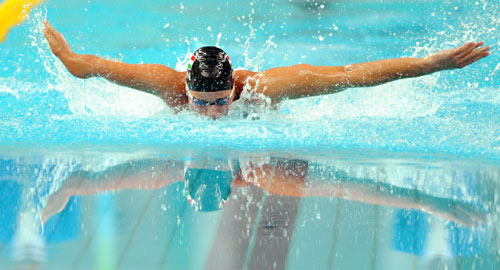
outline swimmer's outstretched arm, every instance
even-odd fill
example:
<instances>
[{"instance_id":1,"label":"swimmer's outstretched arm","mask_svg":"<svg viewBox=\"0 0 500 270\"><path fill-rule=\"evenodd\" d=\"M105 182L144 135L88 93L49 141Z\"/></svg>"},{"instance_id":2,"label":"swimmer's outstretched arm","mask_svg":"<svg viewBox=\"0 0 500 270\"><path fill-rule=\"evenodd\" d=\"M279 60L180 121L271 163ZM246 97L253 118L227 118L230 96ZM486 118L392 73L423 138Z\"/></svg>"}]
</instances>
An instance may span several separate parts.
<instances>
[{"instance_id":1,"label":"swimmer's outstretched arm","mask_svg":"<svg viewBox=\"0 0 500 270\"><path fill-rule=\"evenodd\" d=\"M291 99L335 93L353 87L364 87L377 85L400 79L421 76L444 70L462 68L479 60L489 55L489 47L481 47L484 42L470 42L460 47L435 53L423 58L406 58L390 59L343 66L315 66L304 64L287 67L274 68L256 74L254 82L250 81L257 88L257 92L263 93L275 102L286 98Z\"/></svg>"},{"instance_id":2,"label":"swimmer's outstretched arm","mask_svg":"<svg viewBox=\"0 0 500 270\"><path fill-rule=\"evenodd\" d=\"M43 32L47 40L54 55L58 57L66 67L71 74L79 78L100 77L104 78L114 83L157 95L163 98L169 105L174 106L181 105L185 99L184 86L185 73L176 71L166 66L158 64L129 64L121 62L104 59L97 56L77 54L72 51L64 36L52 27L48 21L44 21L45 26Z\"/></svg>"}]
</instances>

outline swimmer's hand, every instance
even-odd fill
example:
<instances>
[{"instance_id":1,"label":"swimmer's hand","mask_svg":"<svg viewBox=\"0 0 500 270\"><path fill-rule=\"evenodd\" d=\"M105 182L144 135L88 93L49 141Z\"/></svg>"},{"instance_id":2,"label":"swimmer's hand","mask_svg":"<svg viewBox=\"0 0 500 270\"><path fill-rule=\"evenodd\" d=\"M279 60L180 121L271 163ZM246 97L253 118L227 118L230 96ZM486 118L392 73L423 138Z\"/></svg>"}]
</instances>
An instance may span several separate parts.
<instances>
[{"instance_id":1,"label":"swimmer's hand","mask_svg":"<svg viewBox=\"0 0 500 270\"><path fill-rule=\"evenodd\" d=\"M54 55L59 58L71 74L79 78L101 77L111 82L159 96L171 107L180 107L187 103L187 97L185 94L185 72L179 72L166 66L158 64L129 64L117 61L108 60L94 55L84 54L78 54L72 51L64 36L52 27L48 21L44 21L45 26L43 32L47 40Z\"/></svg>"},{"instance_id":2,"label":"swimmer's hand","mask_svg":"<svg viewBox=\"0 0 500 270\"><path fill-rule=\"evenodd\" d=\"M53 216L61 212L66 206L71 198L71 194L70 194L64 190L59 190L54 194L50 195L48 199L47 203L41 212L42 224L44 224Z\"/></svg>"},{"instance_id":3,"label":"swimmer's hand","mask_svg":"<svg viewBox=\"0 0 500 270\"><path fill-rule=\"evenodd\" d=\"M90 69L88 69L84 63L83 57L73 52L70 47L68 43L62 34L53 28L47 20L44 22L45 28L43 29L43 33L49 44L51 50L54 55L59 58L66 67L71 74L79 78L87 78L92 76Z\"/></svg>"},{"instance_id":4,"label":"swimmer's hand","mask_svg":"<svg viewBox=\"0 0 500 270\"><path fill-rule=\"evenodd\" d=\"M71 49L69 45L62 34L53 28L47 20L44 21L45 28L43 29L43 33L49 44L51 50L55 56L60 57L72 53Z\"/></svg>"},{"instance_id":5,"label":"swimmer's hand","mask_svg":"<svg viewBox=\"0 0 500 270\"><path fill-rule=\"evenodd\" d=\"M457 48L446 50L440 51L429 56L426 59L430 61L435 68L435 71L462 68L475 62L489 55L489 51L490 47L480 47L485 44L482 42L469 42Z\"/></svg>"},{"instance_id":6,"label":"swimmer's hand","mask_svg":"<svg viewBox=\"0 0 500 270\"><path fill-rule=\"evenodd\" d=\"M430 207L426 209L430 213L466 226L475 226L487 223L487 218L486 214L482 212L474 206L459 201L443 198L438 198L434 197L429 204Z\"/></svg>"}]
</instances>

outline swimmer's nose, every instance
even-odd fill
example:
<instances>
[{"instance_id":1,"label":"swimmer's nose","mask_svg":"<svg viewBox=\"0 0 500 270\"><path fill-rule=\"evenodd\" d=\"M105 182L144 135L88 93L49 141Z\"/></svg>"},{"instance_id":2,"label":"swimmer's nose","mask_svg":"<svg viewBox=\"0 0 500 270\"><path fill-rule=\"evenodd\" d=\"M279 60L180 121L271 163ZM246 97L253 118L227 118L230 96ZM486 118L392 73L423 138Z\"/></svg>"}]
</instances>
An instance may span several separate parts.
<instances>
[{"instance_id":1,"label":"swimmer's nose","mask_svg":"<svg viewBox=\"0 0 500 270\"><path fill-rule=\"evenodd\" d=\"M218 106L213 105L211 106L209 106L205 112L206 115L214 119L214 120L220 117L222 114L219 108L216 107Z\"/></svg>"}]
</instances>

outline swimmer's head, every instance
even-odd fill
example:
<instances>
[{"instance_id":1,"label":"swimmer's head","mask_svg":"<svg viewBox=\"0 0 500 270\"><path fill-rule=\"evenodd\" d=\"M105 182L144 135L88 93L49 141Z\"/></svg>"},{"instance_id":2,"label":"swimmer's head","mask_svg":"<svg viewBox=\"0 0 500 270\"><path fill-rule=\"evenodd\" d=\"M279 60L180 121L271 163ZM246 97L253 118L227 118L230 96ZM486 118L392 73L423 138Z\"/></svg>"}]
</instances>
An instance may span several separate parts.
<instances>
[{"instance_id":1,"label":"swimmer's head","mask_svg":"<svg viewBox=\"0 0 500 270\"><path fill-rule=\"evenodd\" d=\"M186 81L187 88L192 91L199 92L215 92L227 90L232 90L234 86L234 72L229 58L223 50L217 47L208 46L200 48L194 52L188 64L188 68L187 72Z\"/></svg>"},{"instance_id":2,"label":"swimmer's head","mask_svg":"<svg viewBox=\"0 0 500 270\"><path fill-rule=\"evenodd\" d=\"M200 48L193 54L188 64L188 69L186 77L186 91L189 98L189 103L191 110L197 111L214 119L222 115L227 114L229 106L235 98L234 79L234 73L230 59L224 51L216 47L209 46Z\"/></svg>"},{"instance_id":3,"label":"swimmer's head","mask_svg":"<svg viewBox=\"0 0 500 270\"><path fill-rule=\"evenodd\" d=\"M228 198L231 192L231 186L233 179L233 173L232 169L228 167L224 168L218 167L206 168L187 168L185 172L185 186L184 193L191 206L197 211L204 211L202 212L221 210Z\"/></svg>"}]
</instances>

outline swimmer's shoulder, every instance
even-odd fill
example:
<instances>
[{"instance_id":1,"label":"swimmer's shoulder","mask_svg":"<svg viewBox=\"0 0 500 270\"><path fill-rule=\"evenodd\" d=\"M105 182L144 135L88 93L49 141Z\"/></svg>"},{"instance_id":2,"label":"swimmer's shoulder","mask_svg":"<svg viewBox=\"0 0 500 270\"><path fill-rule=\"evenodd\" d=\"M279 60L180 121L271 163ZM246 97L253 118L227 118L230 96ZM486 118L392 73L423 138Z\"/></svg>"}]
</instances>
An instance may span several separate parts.
<instances>
[{"instance_id":1,"label":"swimmer's shoulder","mask_svg":"<svg viewBox=\"0 0 500 270\"><path fill-rule=\"evenodd\" d=\"M237 97L239 97L245 85L250 84L249 86L253 88L254 84L253 80L248 80L253 77L258 73L253 71L245 70L235 70L234 75L235 81L236 93Z\"/></svg>"},{"instance_id":2,"label":"swimmer's shoulder","mask_svg":"<svg viewBox=\"0 0 500 270\"><path fill-rule=\"evenodd\" d=\"M258 73L256 72L255 72L247 70L236 70L234 73L235 82L237 85L238 87L238 84L244 85L246 80L249 78L253 77Z\"/></svg>"}]
</instances>

